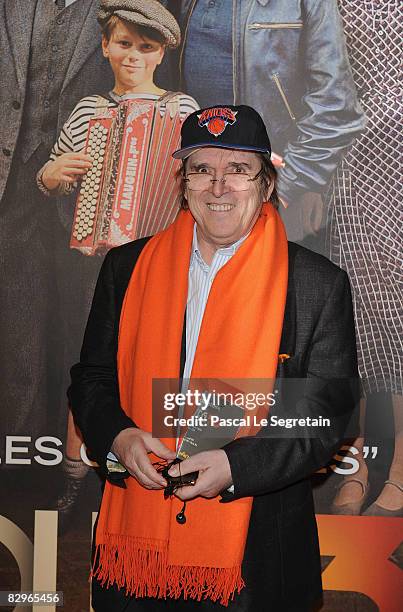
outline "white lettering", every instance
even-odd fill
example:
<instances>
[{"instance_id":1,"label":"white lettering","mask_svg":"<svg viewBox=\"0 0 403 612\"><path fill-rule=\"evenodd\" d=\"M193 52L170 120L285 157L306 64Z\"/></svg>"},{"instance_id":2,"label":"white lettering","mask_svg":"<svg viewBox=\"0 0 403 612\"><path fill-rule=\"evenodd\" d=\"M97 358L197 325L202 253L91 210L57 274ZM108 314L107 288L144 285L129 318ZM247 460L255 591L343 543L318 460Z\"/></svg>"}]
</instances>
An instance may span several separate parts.
<instances>
[{"instance_id":1,"label":"white lettering","mask_svg":"<svg viewBox=\"0 0 403 612\"><path fill-rule=\"evenodd\" d=\"M136 139L133 139L131 144L129 148L129 154L131 157L127 159L126 173L124 179L123 191L120 205L122 209L126 210L130 210L132 202L132 198L134 190L134 185L136 181L136 177L138 161L138 155L139 151L136 147Z\"/></svg>"},{"instance_id":2,"label":"white lettering","mask_svg":"<svg viewBox=\"0 0 403 612\"><path fill-rule=\"evenodd\" d=\"M22 442L31 442L31 436L6 436L6 464L20 464L31 465L31 459L14 458L13 455L17 453L28 453L29 451L28 447L24 446L19 447L15 447L13 443Z\"/></svg>"},{"instance_id":3,"label":"white lettering","mask_svg":"<svg viewBox=\"0 0 403 612\"><path fill-rule=\"evenodd\" d=\"M61 446L62 442L58 438L51 436L42 436L36 440L35 445L36 450L40 453L53 456L53 459L44 459L39 455L35 455L34 458L36 462L42 465L48 466L57 465L62 461L63 457L62 452L54 448L46 447L46 442L55 444L57 446Z\"/></svg>"}]
</instances>

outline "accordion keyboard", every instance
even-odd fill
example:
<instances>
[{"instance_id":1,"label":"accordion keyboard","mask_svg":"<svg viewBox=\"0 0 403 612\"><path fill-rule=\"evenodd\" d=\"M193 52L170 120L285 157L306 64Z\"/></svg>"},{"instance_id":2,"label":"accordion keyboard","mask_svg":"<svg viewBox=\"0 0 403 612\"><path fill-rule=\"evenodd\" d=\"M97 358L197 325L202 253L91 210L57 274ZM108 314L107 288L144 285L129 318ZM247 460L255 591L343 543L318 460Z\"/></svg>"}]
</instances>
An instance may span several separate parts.
<instances>
[{"instance_id":1,"label":"accordion keyboard","mask_svg":"<svg viewBox=\"0 0 403 612\"><path fill-rule=\"evenodd\" d=\"M101 124L97 122L90 128L90 132L88 136L86 152L92 159L92 165L86 174L82 182L77 208L77 212L73 229L73 235L79 242L91 235L94 230L94 221L96 217L97 202L100 189L103 165L105 155L108 136L108 129Z\"/></svg>"}]
</instances>

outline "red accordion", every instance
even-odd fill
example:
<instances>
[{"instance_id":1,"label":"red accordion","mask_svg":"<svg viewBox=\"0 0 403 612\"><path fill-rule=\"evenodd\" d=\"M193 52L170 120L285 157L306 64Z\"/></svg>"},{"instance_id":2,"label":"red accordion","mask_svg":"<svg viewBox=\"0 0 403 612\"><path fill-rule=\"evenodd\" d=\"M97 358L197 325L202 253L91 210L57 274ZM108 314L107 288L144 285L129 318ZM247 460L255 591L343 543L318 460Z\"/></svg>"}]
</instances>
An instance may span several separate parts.
<instances>
[{"instance_id":1,"label":"red accordion","mask_svg":"<svg viewBox=\"0 0 403 612\"><path fill-rule=\"evenodd\" d=\"M180 114L180 100L177 94L168 94L156 101L141 99L123 101L116 108L108 108L105 101L98 107L95 115L89 122L85 151L94 161L81 184L75 210L70 246L87 255L104 253L109 249L141 237L152 235L168 226L175 218L179 208L180 198L179 186L175 176L180 162L172 158L172 152L179 147L181 126L184 118Z\"/></svg>"}]
</instances>

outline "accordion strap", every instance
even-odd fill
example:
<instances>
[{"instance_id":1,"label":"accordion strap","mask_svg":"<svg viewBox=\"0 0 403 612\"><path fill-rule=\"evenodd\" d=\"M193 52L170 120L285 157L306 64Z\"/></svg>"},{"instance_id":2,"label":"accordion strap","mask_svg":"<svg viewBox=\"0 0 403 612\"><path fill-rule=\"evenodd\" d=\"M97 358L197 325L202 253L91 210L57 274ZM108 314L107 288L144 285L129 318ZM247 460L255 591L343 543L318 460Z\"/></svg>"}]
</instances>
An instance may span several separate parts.
<instances>
[{"instance_id":1,"label":"accordion strap","mask_svg":"<svg viewBox=\"0 0 403 612\"><path fill-rule=\"evenodd\" d=\"M175 99L179 99L180 94L181 96L181 92L166 91L166 92L159 97L158 102L168 103L169 102Z\"/></svg>"},{"instance_id":2,"label":"accordion strap","mask_svg":"<svg viewBox=\"0 0 403 612\"><path fill-rule=\"evenodd\" d=\"M180 113L180 98L181 92L167 91L154 101L159 109L165 105L167 113L168 111L172 117ZM101 95L97 95L96 100L94 114L95 118L103 115L108 114L109 105L111 101L115 105L119 104L119 102L109 94L105 94Z\"/></svg>"},{"instance_id":3,"label":"accordion strap","mask_svg":"<svg viewBox=\"0 0 403 612\"><path fill-rule=\"evenodd\" d=\"M174 115L179 114L180 110L180 92L166 91L157 101L159 107L166 105L166 111L170 113L171 117L176 116Z\"/></svg>"},{"instance_id":4,"label":"accordion strap","mask_svg":"<svg viewBox=\"0 0 403 612\"><path fill-rule=\"evenodd\" d=\"M97 97L95 105L94 116L98 117L99 116L105 115L109 107L109 99L101 95L97 95Z\"/></svg>"}]
</instances>

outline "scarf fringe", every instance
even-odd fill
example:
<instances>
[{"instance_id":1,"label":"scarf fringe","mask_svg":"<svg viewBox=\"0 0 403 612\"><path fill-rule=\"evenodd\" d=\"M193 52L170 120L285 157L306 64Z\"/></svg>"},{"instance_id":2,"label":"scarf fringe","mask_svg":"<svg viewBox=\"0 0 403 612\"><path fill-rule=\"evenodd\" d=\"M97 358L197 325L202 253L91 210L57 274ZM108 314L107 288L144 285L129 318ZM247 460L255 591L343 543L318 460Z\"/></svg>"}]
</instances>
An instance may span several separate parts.
<instances>
[{"instance_id":1,"label":"scarf fringe","mask_svg":"<svg viewBox=\"0 0 403 612\"><path fill-rule=\"evenodd\" d=\"M109 535L104 538L105 543L97 545L91 575L107 588L114 584L119 588L126 588L126 595L138 598L151 597L155 598L192 599L199 601L209 598L213 601L218 601L225 606L234 598L235 592L239 593L245 585L241 575L241 565L232 568L168 565L167 560L168 555L167 548L161 550L160 543L153 540L149 542L143 539L130 538L120 535Z\"/></svg>"}]
</instances>

